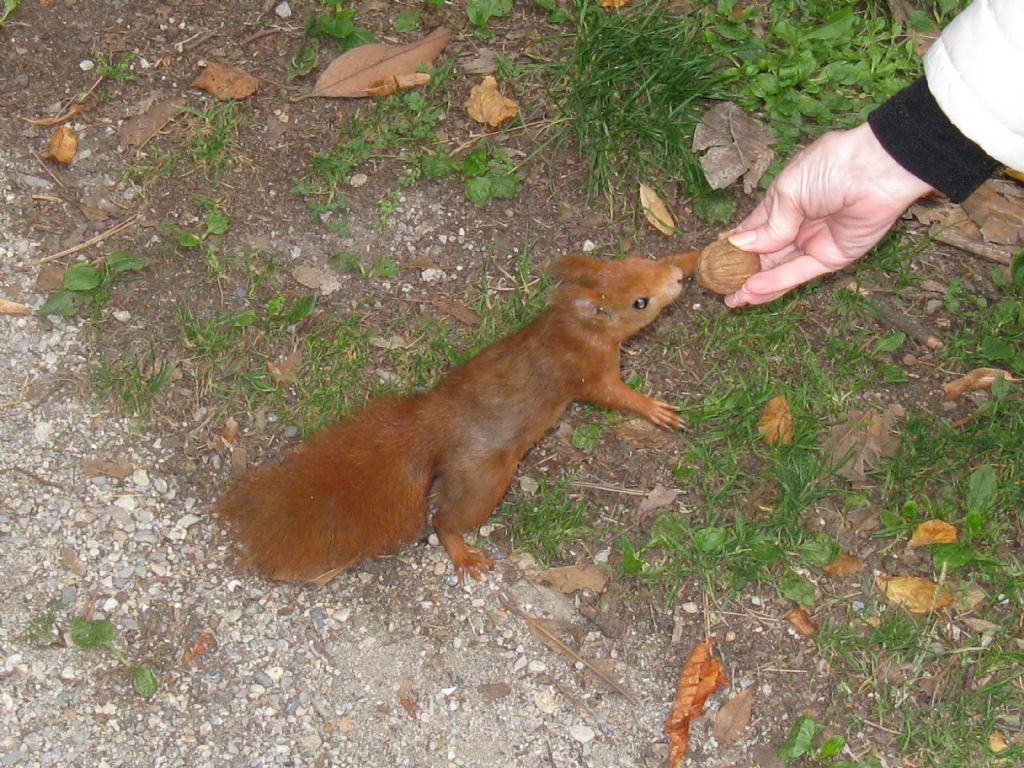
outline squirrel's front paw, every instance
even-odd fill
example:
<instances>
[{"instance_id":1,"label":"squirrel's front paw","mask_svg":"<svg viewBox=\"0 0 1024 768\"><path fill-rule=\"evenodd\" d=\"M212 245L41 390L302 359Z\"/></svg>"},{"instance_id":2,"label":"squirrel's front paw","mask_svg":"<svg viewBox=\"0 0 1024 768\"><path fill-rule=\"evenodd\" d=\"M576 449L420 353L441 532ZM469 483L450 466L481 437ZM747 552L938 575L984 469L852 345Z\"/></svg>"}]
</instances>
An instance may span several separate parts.
<instances>
[{"instance_id":1,"label":"squirrel's front paw","mask_svg":"<svg viewBox=\"0 0 1024 768\"><path fill-rule=\"evenodd\" d=\"M677 412L677 407L663 401L655 400L651 400L650 406L645 414L646 418L657 426L669 429L681 428L683 423Z\"/></svg>"},{"instance_id":2,"label":"squirrel's front paw","mask_svg":"<svg viewBox=\"0 0 1024 768\"><path fill-rule=\"evenodd\" d=\"M464 583L465 574L467 571L474 580L481 581L485 573L492 569L494 561L482 553L480 549L472 547L465 547L465 553L457 560L453 560L460 585Z\"/></svg>"}]
</instances>

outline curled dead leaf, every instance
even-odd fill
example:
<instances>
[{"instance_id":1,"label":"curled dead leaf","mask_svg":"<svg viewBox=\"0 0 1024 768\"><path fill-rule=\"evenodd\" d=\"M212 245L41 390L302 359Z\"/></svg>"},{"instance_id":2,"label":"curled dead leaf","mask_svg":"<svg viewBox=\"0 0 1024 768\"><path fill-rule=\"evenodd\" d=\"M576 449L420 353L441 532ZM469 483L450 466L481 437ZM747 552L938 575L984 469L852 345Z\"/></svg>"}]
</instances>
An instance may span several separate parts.
<instances>
[{"instance_id":1,"label":"curled dead leaf","mask_svg":"<svg viewBox=\"0 0 1024 768\"><path fill-rule=\"evenodd\" d=\"M942 385L946 400L953 400L967 392L985 389L989 389L997 378L1002 377L1008 382L1017 381L1007 371L993 368L977 368L960 378Z\"/></svg>"},{"instance_id":2,"label":"curled dead leaf","mask_svg":"<svg viewBox=\"0 0 1024 768\"><path fill-rule=\"evenodd\" d=\"M481 81L471 89L470 95L465 104L468 116L476 122L493 127L497 127L518 114L519 107L516 101L506 97L498 91L497 80L491 75L485 75Z\"/></svg>"},{"instance_id":3,"label":"curled dead leaf","mask_svg":"<svg viewBox=\"0 0 1024 768\"><path fill-rule=\"evenodd\" d=\"M77 153L77 138L73 130L68 126L59 126L50 134L46 156L62 164L70 164Z\"/></svg>"},{"instance_id":4,"label":"curled dead leaf","mask_svg":"<svg viewBox=\"0 0 1024 768\"><path fill-rule=\"evenodd\" d=\"M834 578L840 578L855 574L863 570L863 563L857 558L845 553L841 553L834 559L822 568L824 571Z\"/></svg>"},{"instance_id":5,"label":"curled dead leaf","mask_svg":"<svg viewBox=\"0 0 1024 768\"><path fill-rule=\"evenodd\" d=\"M910 547L918 547L941 543L952 543L957 541L958 536L956 527L942 520L934 519L922 523L916 528L909 542Z\"/></svg>"},{"instance_id":6,"label":"curled dead leaf","mask_svg":"<svg viewBox=\"0 0 1024 768\"><path fill-rule=\"evenodd\" d=\"M785 397L780 395L773 398L765 405L760 417L757 428L762 440L769 444L787 445L791 443L793 435L792 418L788 403Z\"/></svg>"},{"instance_id":7,"label":"curled dead leaf","mask_svg":"<svg viewBox=\"0 0 1024 768\"><path fill-rule=\"evenodd\" d=\"M782 617L791 624L802 636L809 637L815 635L818 630L818 625L812 620L807 612L803 607L796 606Z\"/></svg>"},{"instance_id":8,"label":"curled dead leaf","mask_svg":"<svg viewBox=\"0 0 1024 768\"><path fill-rule=\"evenodd\" d=\"M728 681L724 676L721 663L711 656L710 647L711 642L709 637L693 646L686 659L677 682L676 693L672 708L663 728L669 737L669 768L674 768L679 765L686 751L688 740L690 719L702 713L705 701L717 687L727 685Z\"/></svg>"},{"instance_id":9,"label":"curled dead leaf","mask_svg":"<svg viewBox=\"0 0 1024 768\"><path fill-rule=\"evenodd\" d=\"M248 74L245 70L211 61L207 63L206 68L191 82L192 86L206 91L218 99L223 101L246 98L255 92L259 83L258 79Z\"/></svg>"},{"instance_id":10,"label":"curled dead leaf","mask_svg":"<svg viewBox=\"0 0 1024 768\"><path fill-rule=\"evenodd\" d=\"M676 233L676 225L674 216L667 206L652 188L642 182L639 186L639 197L642 210L648 222L663 234L670 236Z\"/></svg>"},{"instance_id":11,"label":"curled dead leaf","mask_svg":"<svg viewBox=\"0 0 1024 768\"><path fill-rule=\"evenodd\" d=\"M373 43L352 48L335 58L322 73L308 96L354 98L368 96L366 88L387 78L415 73L419 67L429 67L450 39L450 32L442 26L420 40L404 45Z\"/></svg>"},{"instance_id":12,"label":"curled dead leaf","mask_svg":"<svg viewBox=\"0 0 1024 768\"><path fill-rule=\"evenodd\" d=\"M430 78L429 73L421 72L403 74L383 77L366 87L367 96L380 97L422 86L429 82Z\"/></svg>"},{"instance_id":13,"label":"curled dead leaf","mask_svg":"<svg viewBox=\"0 0 1024 768\"><path fill-rule=\"evenodd\" d=\"M883 574L876 576L876 587L892 602L902 606L908 611L915 614L923 614L947 606L953 602L953 595L947 588L924 578L911 576L900 576L892 577Z\"/></svg>"},{"instance_id":14,"label":"curled dead leaf","mask_svg":"<svg viewBox=\"0 0 1024 768\"><path fill-rule=\"evenodd\" d=\"M5 315L26 315L31 314L31 308L27 305L10 301L0 298L0 314Z\"/></svg>"}]
</instances>

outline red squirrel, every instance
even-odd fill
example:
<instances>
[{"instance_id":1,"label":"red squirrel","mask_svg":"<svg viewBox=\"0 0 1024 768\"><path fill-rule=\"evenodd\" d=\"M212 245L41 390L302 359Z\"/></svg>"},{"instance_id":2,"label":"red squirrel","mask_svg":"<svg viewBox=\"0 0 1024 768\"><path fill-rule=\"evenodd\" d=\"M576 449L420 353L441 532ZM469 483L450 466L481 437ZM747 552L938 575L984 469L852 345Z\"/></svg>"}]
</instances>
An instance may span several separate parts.
<instances>
[{"instance_id":1,"label":"red squirrel","mask_svg":"<svg viewBox=\"0 0 1024 768\"><path fill-rule=\"evenodd\" d=\"M462 534L485 523L506 492L521 457L550 429L573 399L633 411L663 429L681 425L674 406L634 391L620 379L620 343L649 324L680 292L684 271L670 262L631 258L608 262L570 255L555 262L549 271L560 281L545 312L518 331L499 340L453 369L430 391L377 400L294 448L279 462L251 468L234 481L216 509L240 546L240 563L278 580L324 582L362 559L394 551L419 537L427 522L429 497L437 505L432 524L461 581L467 572L478 581L494 561L465 543Z\"/></svg>"}]
</instances>

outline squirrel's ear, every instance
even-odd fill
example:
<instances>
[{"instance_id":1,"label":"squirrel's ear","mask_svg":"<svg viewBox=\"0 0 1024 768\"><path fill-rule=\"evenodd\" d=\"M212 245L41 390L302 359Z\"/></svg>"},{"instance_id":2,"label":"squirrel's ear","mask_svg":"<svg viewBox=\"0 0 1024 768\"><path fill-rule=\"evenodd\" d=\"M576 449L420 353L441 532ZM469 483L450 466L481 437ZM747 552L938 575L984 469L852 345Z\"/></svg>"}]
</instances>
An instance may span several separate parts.
<instances>
[{"instance_id":1,"label":"squirrel's ear","mask_svg":"<svg viewBox=\"0 0 1024 768\"><path fill-rule=\"evenodd\" d=\"M581 285L590 285L594 282L604 266L604 262L578 255L564 257L550 264L548 270L552 275L560 280Z\"/></svg>"},{"instance_id":2,"label":"squirrel's ear","mask_svg":"<svg viewBox=\"0 0 1024 768\"><path fill-rule=\"evenodd\" d=\"M586 318L594 318L606 314L601 302L601 297L597 292L581 286L563 284L555 291L554 303L571 311L578 316Z\"/></svg>"}]
</instances>

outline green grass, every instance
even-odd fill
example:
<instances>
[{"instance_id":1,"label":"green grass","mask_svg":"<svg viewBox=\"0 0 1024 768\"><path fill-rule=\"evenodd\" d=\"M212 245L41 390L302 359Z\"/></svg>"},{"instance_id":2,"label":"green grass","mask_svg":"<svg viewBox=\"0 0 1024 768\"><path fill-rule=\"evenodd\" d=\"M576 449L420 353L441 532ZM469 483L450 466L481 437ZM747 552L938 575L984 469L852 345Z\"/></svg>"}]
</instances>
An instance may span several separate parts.
<instances>
[{"instance_id":1,"label":"green grass","mask_svg":"<svg viewBox=\"0 0 1024 768\"><path fill-rule=\"evenodd\" d=\"M587 523L589 515L585 501L571 494L571 481L567 478L550 480L541 477L538 491L530 497L519 497L500 508L499 519L504 520L515 548L531 552L541 564L550 565L567 556L572 545L592 538L592 532Z\"/></svg>"},{"instance_id":2,"label":"green grass","mask_svg":"<svg viewBox=\"0 0 1024 768\"><path fill-rule=\"evenodd\" d=\"M100 362L92 372L93 389L100 400L112 400L127 416L146 418L149 414L154 401L164 389L174 368L174 363L159 356L151 349L146 355L130 355L117 360Z\"/></svg>"},{"instance_id":3,"label":"green grass","mask_svg":"<svg viewBox=\"0 0 1024 768\"><path fill-rule=\"evenodd\" d=\"M186 112L190 117L191 129L185 152L186 156L196 167L200 168L209 176L216 180L234 159L237 132L247 117L249 108L234 101L211 103L201 108L186 108Z\"/></svg>"},{"instance_id":4,"label":"green grass","mask_svg":"<svg viewBox=\"0 0 1024 768\"><path fill-rule=\"evenodd\" d=\"M551 128L552 158L570 138L589 169L589 192L605 196L611 205L617 189L635 189L635 182L661 183L678 179L693 188L701 185L703 177L689 148L693 129L705 106L704 98L724 96L716 60L699 41L699 29L690 14L673 12L667 2L644 2L632 4L616 12L607 12L595 3L576 0L566 52L551 62L546 75L550 99L555 103L558 115Z\"/></svg>"}]
</instances>

